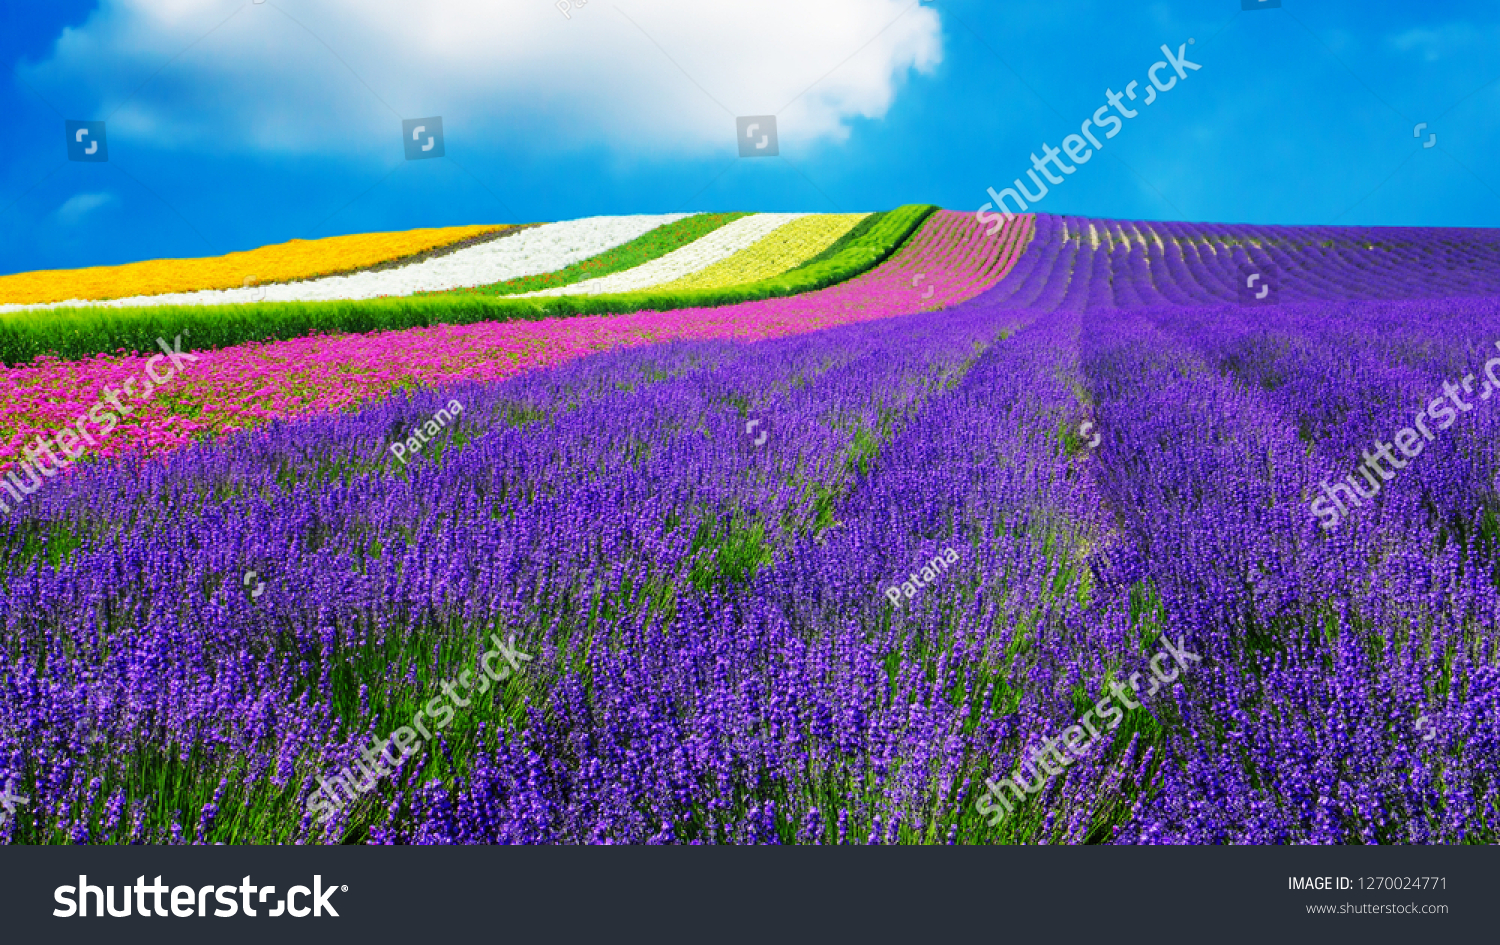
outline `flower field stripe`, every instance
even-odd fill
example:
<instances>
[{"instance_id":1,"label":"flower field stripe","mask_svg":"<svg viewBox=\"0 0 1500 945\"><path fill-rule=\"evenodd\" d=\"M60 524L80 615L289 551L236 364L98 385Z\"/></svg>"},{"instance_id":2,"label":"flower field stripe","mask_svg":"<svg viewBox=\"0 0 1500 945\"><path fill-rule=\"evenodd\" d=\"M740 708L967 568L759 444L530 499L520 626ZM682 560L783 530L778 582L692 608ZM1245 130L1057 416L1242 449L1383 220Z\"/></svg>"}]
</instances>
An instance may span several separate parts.
<instances>
[{"instance_id":1,"label":"flower field stripe","mask_svg":"<svg viewBox=\"0 0 1500 945\"><path fill-rule=\"evenodd\" d=\"M664 255L748 214L742 213L706 213L694 215L659 226L628 242L554 272L519 277L487 285L443 290L448 295L473 295L506 296L572 284L585 280L624 271Z\"/></svg>"},{"instance_id":2,"label":"flower field stripe","mask_svg":"<svg viewBox=\"0 0 1500 945\"><path fill-rule=\"evenodd\" d=\"M667 255L620 273L585 281L569 286L527 293L521 297L579 294L600 295L636 292L660 286L699 271L749 247L776 229L807 214L753 214L731 223Z\"/></svg>"},{"instance_id":3,"label":"flower field stripe","mask_svg":"<svg viewBox=\"0 0 1500 945\"><path fill-rule=\"evenodd\" d=\"M1391 227L1272 227L1101 220L1037 215L1039 229L1069 261L1043 269L1049 285L1011 286L1012 296L1030 305L1088 308L1128 305L1239 304L1237 283L1242 265L1278 266L1282 301L1338 301L1409 297L1422 298L1470 297L1500 294L1500 235L1491 230L1456 230ZM1373 278L1382 271L1401 271L1402 281ZM1113 273L1110 280L1095 281L1094 273ZM1138 235L1125 242L1118 237L1121 231Z\"/></svg>"},{"instance_id":4,"label":"flower field stripe","mask_svg":"<svg viewBox=\"0 0 1500 945\"><path fill-rule=\"evenodd\" d=\"M691 275L655 287L656 291L668 292L697 289L712 289L744 284L780 275L817 256L870 214L811 214L785 224L763 237L752 245Z\"/></svg>"},{"instance_id":5,"label":"flower field stripe","mask_svg":"<svg viewBox=\"0 0 1500 945\"><path fill-rule=\"evenodd\" d=\"M1256 310L1219 312L1210 324L1194 310L1154 315L1152 325L1246 388L1263 390L1262 398L1289 427L1311 441L1308 451L1316 466L1338 479L1362 463L1359 449L1345 453L1342 444L1368 445L1390 434L1393 419L1407 412L1400 406L1413 401L1423 407L1448 377L1464 374L1473 352L1500 338L1496 307L1485 300L1454 300L1443 307L1465 326L1449 343L1417 343L1432 336L1444 319L1433 310L1414 309L1387 302L1365 305L1330 303L1301 306L1268 326ZM1385 517L1415 514L1409 503L1419 498L1444 520L1460 520L1484 505L1492 487L1485 472L1495 451L1486 444L1486 423L1456 429L1424 447L1434 457L1418 464L1370 515ZM1367 333L1372 340L1351 353L1346 341L1351 327ZM1317 495L1320 479L1316 477L1302 484L1303 495Z\"/></svg>"},{"instance_id":6,"label":"flower field stripe","mask_svg":"<svg viewBox=\"0 0 1500 945\"><path fill-rule=\"evenodd\" d=\"M1057 446L1053 431L1077 414L1069 386L1077 370L1078 318L1055 316L1025 325L1016 336L984 353L961 383L928 403L878 455L870 473L837 509L844 526L823 550L809 548L752 590L769 599L763 615L784 607L793 625L812 630L814 639L839 633L840 625L877 625L891 608L885 597L869 591L907 578L910 561L926 561L941 546L956 549L957 560L920 595L892 611L890 641L842 640L841 645L862 647L865 660L893 666L893 692L855 690L846 694L860 713L889 718L897 729L884 732L873 753L900 752L915 768L897 788L850 797L850 836L889 842L1042 842L1067 840L1080 814L1096 830L1101 816L1116 823L1126 811L1108 804L1108 753L1067 773L1049 804L1059 811L1056 827L1023 811L1000 837L968 816L972 799L950 805L943 800L950 786L970 785L977 795L991 770L1013 767L1021 752L1061 729L1072 709L1070 696L1025 682L1084 671L1102 675L1109 661L1096 644L1080 649L1063 629L1083 586L1082 548L1106 538L1109 530L1096 489ZM929 679L937 666L958 660L963 678L984 678L991 683L959 693ZM965 720L992 706L993 714L1015 714L1005 729L965 732ZM847 576L820 598L782 592L807 586L828 572ZM828 752L827 765L859 784L863 771ZM952 312L1000 311L985 296ZM807 792L792 819L820 793ZM920 707L920 712L901 716L900 706Z\"/></svg>"},{"instance_id":7,"label":"flower field stripe","mask_svg":"<svg viewBox=\"0 0 1500 945\"><path fill-rule=\"evenodd\" d=\"M783 317L809 318L817 325L821 313L837 311L861 313L854 318L879 317L940 308L961 303L991 288L1011 270L1029 243L1033 218L1029 215L1018 215L994 237L982 237L982 227L962 214L938 210L888 261L859 277L820 292L757 303ZM755 338L752 321L740 337Z\"/></svg>"},{"instance_id":8,"label":"flower field stripe","mask_svg":"<svg viewBox=\"0 0 1500 945\"><path fill-rule=\"evenodd\" d=\"M989 288L1009 272L1030 238L1031 217L1016 217L1024 222L1018 225L1012 220L995 237L982 237L982 229L960 214L942 212L935 215L899 255L896 265L879 271L881 279L905 276L925 297L925 287L930 284L934 291L932 297L924 299L923 308L931 309L959 303Z\"/></svg>"},{"instance_id":9,"label":"flower field stripe","mask_svg":"<svg viewBox=\"0 0 1500 945\"><path fill-rule=\"evenodd\" d=\"M130 297L156 297L211 289L242 288L248 278L260 285L310 279L365 268L509 228L495 225L480 225L331 237L312 241L299 240L216 257L146 261L116 266L71 270L52 270L0 276L0 311L12 310L13 306L115 299L124 305Z\"/></svg>"},{"instance_id":10,"label":"flower field stripe","mask_svg":"<svg viewBox=\"0 0 1500 945\"><path fill-rule=\"evenodd\" d=\"M435 387L459 381L494 381L607 349L681 339L734 338L756 340L788 336L849 323L889 317L962 301L998 281L1020 255L1030 231L1031 217L1018 215L997 238L975 239L975 225L960 214L936 214L891 258L859 278L817 292L723 307L523 322L488 323L347 336L321 335L200 352L196 363L175 382L170 392L135 410L88 456L113 457L136 451L163 452L181 448L198 436L247 429L273 420L355 408L408 386ZM112 387L145 371L146 356L129 355L70 362L51 358L0 372L0 469L10 468L25 446L73 422ZM940 290L929 300L910 274L923 270ZM945 268L944 256L956 256L959 264Z\"/></svg>"},{"instance_id":11,"label":"flower field stripe","mask_svg":"<svg viewBox=\"0 0 1500 945\"><path fill-rule=\"evenodd\" d=\"M928 205L909 205L881 214L877 222L829 257L768 279L722 289L672 293L646 291L621 295L583 295L519 298L495 298L480 294L380 298L357 301L162 306L135 308L90 307L0 314L0 363L21 365L43 356L85 358L103 353L154 350L157 337L183 337L185 350L210 350L250 342L323 333L389 331L420 327L554 318L572 316L729 305L811 292L853 278L890 257L935 210ZM498 242L520 241L535 249L527 237L550 227L537 227ZM517 268L533 271L547 268L531 254ZM606 227L621 218L604 218Z\"/></svg>"},{"instance_id":12,"label":"flower field stripe","mask_svg":"<svg viewBox=\"0 0 1500 945\"><path fill-rule=\"evenodd\" d=\"M861 243L869 232L884 223L891 212L881 211L862 216L860 221L818 254L798 264L782 275L792 276L804 270L821 266L837 256L852 245Z\"/></svg>"},{"instance_id":13,"label":"flower field stripe","mask_svg":"<svg viewBox=\"0 0 1500 945\"><path fill-rule=\"evenodd\" d=\"M279 303L326 300L362 300L478 285L553 271L599 254L619 244L628 242L655 228L683 218L675 215L666 215L593 218L529 227L512 235L406 266L247 289L236 282L238 288L119 298L87 306L99 308L236 305L256 302L254 312ZM0 306L1 314L36 307ZM63 308L73 303L62 303L48 307Z\"/></svg>"}]
</instances>

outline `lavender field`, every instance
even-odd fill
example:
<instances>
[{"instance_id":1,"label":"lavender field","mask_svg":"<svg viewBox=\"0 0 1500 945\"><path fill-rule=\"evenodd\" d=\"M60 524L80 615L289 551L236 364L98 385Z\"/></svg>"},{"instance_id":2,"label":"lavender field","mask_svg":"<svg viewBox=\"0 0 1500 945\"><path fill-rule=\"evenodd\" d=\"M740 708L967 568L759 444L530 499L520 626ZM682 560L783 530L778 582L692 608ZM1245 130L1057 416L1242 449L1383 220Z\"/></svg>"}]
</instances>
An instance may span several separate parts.
<instances>
[{"instance_id":1,"label":"lavender field","mask_svg":"<svg viewBox=\"0 0 1500 945\"><path fill-rule=\"evenodd\" d=\"M0 780L29 802L0 832L7 843L839 843L1408 844L1500 842L1500 407L1500 231L1134 223L1036 214L1033 238L1008 275L969 301L923 312L920 291L888 317L774 339L672 341L604 352L501 381L405 390L362 410L286 420L156 457L131 456L57 478L0 523ZM410 463L391 463L390 451L442 410L448 418Z\"/></svg>"}]
</instances>

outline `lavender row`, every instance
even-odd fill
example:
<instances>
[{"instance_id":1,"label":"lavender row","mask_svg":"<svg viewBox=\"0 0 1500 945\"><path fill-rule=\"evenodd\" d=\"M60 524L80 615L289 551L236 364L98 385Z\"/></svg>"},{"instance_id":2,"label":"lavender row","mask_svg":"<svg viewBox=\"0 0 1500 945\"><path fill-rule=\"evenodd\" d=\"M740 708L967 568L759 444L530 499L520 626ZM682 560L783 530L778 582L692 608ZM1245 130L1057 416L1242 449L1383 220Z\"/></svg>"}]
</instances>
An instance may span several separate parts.
<instances>
[{"instance_id":1,"label":"lavender row","mask_svg":"<svg viewBox=\"0 0 1500 945\"><path fill-rule=\"evenodd\" d=\"M1159 593L1166 622L1200 643L1209 667L1195 678L1204 691L1181 705L1189 732L1173 734L1163 788L1120 838L1144 842L1460 842L1493 837L1500 712L1493 545L1477 533L1442 535L1445 524L1426 514L1430 497L1442 503L1461 491L1456 476L1472 460L1493 480L1495 419L1476 416L1468 433L1442 441L1374 506L1325 535L1306 509L1336 456L1357 455L1376 417L1371 413L1348 425L1345 440L1303 440L1305 409L1349 383L1351 400L1363 393L1404 405L1387 422L1406 423L1404 406L1428 401L1435 377L1367 355L1362 345L1379 337L1346 329L1343 350L1305 358L1295 345L1276 359L1279 383L1271 390L1222 372L1204 353L1234 339L1233 319L1200 317L1180 338L1162 331L1143 313L1118 314L1093 324L1084 360L1108 435L1099 455L1102 490L1128 529L1120 560ZM1273 332L1284 313L1262 308L1256 319ZM1331 372L1337 353L1351 369Z\"/></svg>"},{"instance_id":2,"label":"lavender row","mask_svg":"<svg viewBox=\"0 0 1500 945\"><path fill-rule=\"evenodd\" d=\"M1238 302L1246 271L1258 271L1274 279L1280 299L1285 302L1474 297L1500 293L1500 236L1489 230L1407 228L1242 226L1102 220L1038 214L1036 244L1042 263L1025 279L1013 274L996 287L994 301L1043 310L1213 305Z\"/></svg>"}]
</instances>

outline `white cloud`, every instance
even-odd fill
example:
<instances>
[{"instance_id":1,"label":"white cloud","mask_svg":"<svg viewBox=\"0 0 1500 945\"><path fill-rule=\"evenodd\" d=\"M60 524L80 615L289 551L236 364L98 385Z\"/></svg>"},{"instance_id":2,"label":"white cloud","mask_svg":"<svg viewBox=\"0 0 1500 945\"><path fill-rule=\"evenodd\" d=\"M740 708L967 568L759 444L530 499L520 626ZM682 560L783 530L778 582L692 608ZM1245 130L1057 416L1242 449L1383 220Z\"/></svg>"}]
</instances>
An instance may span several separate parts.
<instances>
[{"instance_id":1,"label":"white cloud","mask_svg":"<svg viewBox=\"0 0 1500 945\"><path fill-rule=\"evenodd\" d=\"M93 102L99 118L112 112L110 139L209 151L382 153L398 143L399 119L443 115L450 154L476 136L531 154L602 146L637 155L733 150L734 115L777 114L782 145L847 137L850 119L883 117L909 71L930 73L942 58L938 12L909 0L591 0L563 15L553 0L281 0L252 4L237 0L103 0L83 26L63 31L49 60L22 67L29 82L62 90L73 102ZM165 63L170 63L136 95L130 94Z\"/></svg>"},{"instance_id":2,"label":"white cloud","mask_svg":"<svg viewBox=\"0 0 1500 945\"><path fill-rule=\"evenodd\" d=\"M75 225L91 212L101 207L115 202L117 198L112 193L102 192L98 193L80 193L73 196L63 203L56 211L56 215L62 223L68 226Z\"/></svg>"}]
</instances>

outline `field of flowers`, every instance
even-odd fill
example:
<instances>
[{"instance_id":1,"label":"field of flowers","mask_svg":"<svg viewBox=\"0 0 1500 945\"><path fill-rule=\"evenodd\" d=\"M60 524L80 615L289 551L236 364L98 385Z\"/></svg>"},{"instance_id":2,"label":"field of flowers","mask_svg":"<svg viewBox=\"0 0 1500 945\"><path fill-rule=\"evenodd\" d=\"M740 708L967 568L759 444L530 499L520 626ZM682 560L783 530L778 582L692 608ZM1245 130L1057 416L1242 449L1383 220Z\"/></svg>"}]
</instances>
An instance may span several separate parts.
<instances>
[{"instance_id":1,"label":"field of flowers","mask_svg":"<svg viewBox=\"0 0 1500 945\"><path fill-rule=\"evenodd\" d=\"M1500 234L1482 230L1240 227L1020 216L991 237L967 214L934 212L883 262L818 291L723 306L297 339L203 352L122 437L141 447L57 474L0 521L0 775L31 801L0 841L62 843L1494 843L1500 840L1500 421ZM114 378L145 369L135 355L4 368L8 459L27 432L68 420ZM1372 480L1379 493L1326 530L1308 504L1437 403L1454 414ZM523 669L460 703L443 682L485 678L492 635L532 658ZM455 400L463 409L407 464L389 452ZM1008 817L981 814L988 781L1019 781ZM1275 302L1243 299L1245 266L1275 275ZM1164 686L1151 681L1166 642L1188 654ZM425 712L428 726L405 755L386 738ZM343 778L356 797L324 819L316 802Z\"/></svg>"},{"instance_id":2,"label":"field of flowers","mask_svg":"<svg viewBox=\"0 0 1500 945\"><path fill-rule=\"evenodd\" d=\"M312 241L298 240L217 257L159 260L78 270L55 270L0 276L0 305L12 306L92 300L111 300L231 288L244 288L247 278L257 285L312 279L334 273L349 272L412 256L507 229L501 226L483 225L331 237Z\"/></svg>"},{"instance_id":3,"label":"field of flowers","mask_svg":"<svg viewBox=\"0 0 1500 945\"><path fill-rule=\"evenodd\" d=\"M803 214L777 214L764 213L750 215L735 221L675 251L631 269L565 286L526 293L530 296L585 294L598 295L627 293L665 286L675 281L698 272L750 248L779 229L807 216Z\"/></svg>"},{"instance_id":4,"label":"field of flowers","mask_svg":"<svg viewBox=\"0 0 1500 945\"><path fill-rule=\"evenodd\" d=\"M754 282L780 275L817 256L860 223L870 214L850 214L826 215L819 214L806 216L780 227L747 248L689 275L654 287L665 292L696 289L712 289Z\"/></svg>"},{"instance_id":5,"label":"field of flowers","mask_svg":"<svg viewBox=\"0 0 1500 945\"><path fill-rule=\"evenodd\" d=\"M447 294L501 296L517 295L548 288L554 288L624 271L661 257L690 243L723 226L747 215L743 213L704 213L690 216L656 227L635 239L594 256L554 270L509 279L490 284L445 290Z\"/></svg>"},{"instance_id":6,"label":"field of flowers","mask_svg":"<svg viewBox=\"0 0 1500 945\"><path fill-rule=\"evenodd\" d=\"M558 271L635 240L663 226L682 220L683 214L593 218L524 228L503 237L410 265L282 284L246 287L235 281L236 288L122 296L87 304L83 308L139 308L184 305L209 306L255 302L270 306L291 301L363 300L474 287ZM46 306L0 306L0 313L76 306L75 302ZM65 283L72 275L67 271L54 274ZM253 254L279 249L270 246Z\"/></svg>"}]
</instances>

